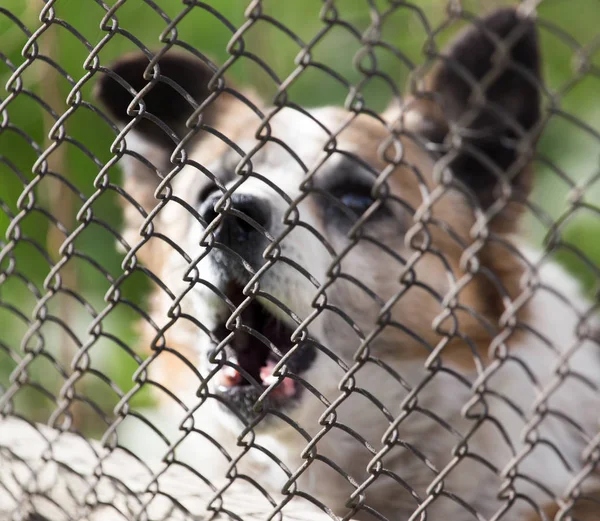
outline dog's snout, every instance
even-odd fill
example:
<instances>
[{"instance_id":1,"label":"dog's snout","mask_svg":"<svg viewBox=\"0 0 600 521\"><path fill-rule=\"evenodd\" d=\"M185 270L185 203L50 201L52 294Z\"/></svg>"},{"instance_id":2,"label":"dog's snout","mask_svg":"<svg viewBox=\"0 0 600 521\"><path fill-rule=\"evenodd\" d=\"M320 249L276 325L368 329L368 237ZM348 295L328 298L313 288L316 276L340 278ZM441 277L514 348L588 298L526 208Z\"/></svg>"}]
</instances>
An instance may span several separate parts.
<instances>
[{"instance_id":1,"label":"dog's snout","mask_svg":"<svg viewBox=\"0 0 600 521\"><path fill-rule=\"evenodd\" d=\"M262 230L267 228L270 220L270 212L268 204L265 200L248 194L232 194L231 199L231 206L223 216L220 224L214 233L216 241L232 246L250 240L255 236L259 237L264 235ZM215 204L222 194L215 194L204 202L201 208L201 214L207 225L217 217L218 213L215 209Z\"/></svg>"}]
</instances>

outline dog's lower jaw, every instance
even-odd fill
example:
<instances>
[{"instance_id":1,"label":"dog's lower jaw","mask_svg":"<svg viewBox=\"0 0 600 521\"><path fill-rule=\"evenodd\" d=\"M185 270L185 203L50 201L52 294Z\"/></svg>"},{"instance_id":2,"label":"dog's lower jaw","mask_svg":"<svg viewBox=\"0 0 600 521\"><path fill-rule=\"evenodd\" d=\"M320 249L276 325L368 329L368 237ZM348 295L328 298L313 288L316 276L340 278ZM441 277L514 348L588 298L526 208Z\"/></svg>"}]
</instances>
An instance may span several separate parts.
<instances>
[{"instance_id":1,"label":"dog's lower jaw","mask_svg":"<svg viewBox=\"0 0 600 521\"><path fill-rule=\"evenodd\" d=\"M248 445L254 446L236 464L236 471L255 477L276 498L283 499L283 488L290 475L304 468L287 492L297 489L309 494L342 517L348 514L352 504L361 501L360 496L352 500L352 496L356 489L355 483L365 483L372 476L366 471L375 454L356 439L363 438L376 453L384 449L381 439L390 423L377 407L364 407L359 394L353 394L334 409L332 414L323 417L325 407L317 398L307 393L292 412L290 423L274 418L265 418L252 429L252 433L239 438L245 427L233 414L206 402L195 417L197 425L209 425L219 432L213 436L220 440L228 440L226 448L233 458ZM394 481L381 476L366 489L366 504L392 520L406 518L418 506L414 498ZM410 451L394 448L392 471L416 487L419 495L423 494L425 487L435 477L431 472L419 483L416 477L424 475L425 467L422 461L416 461ZM417 421L401 433L403 441L417 445L424 432L429 432L431 438L427 445L433 446L439 454L448 454L457 438L442 436L441 427L434 431L431 426ZM358 379L358 385L366 389L383 381L367 371ZM398 392L389 392L387 405L400 404L406 391L397 385ZM342 393L333 385L325 394L331 403ZM413 368L403 367L415 376L424 371L420 363ZM353 517L357 519L373 519L370 515L359 509ZM336 423L350 427L358 436L354 437L338 427ZM309 440L323 433L312 449L306 450ZM223 479L226 469L215 470L215 479ZM456 407L446 407L448 414L456 414ZM298 425L309 439L299 433L293 425ZM385 467L390 457L383 457ZM288 471L281 470L279 460ZM278 461L269 457L267 453L273 454Z\"/></svg>"}]
</instances>

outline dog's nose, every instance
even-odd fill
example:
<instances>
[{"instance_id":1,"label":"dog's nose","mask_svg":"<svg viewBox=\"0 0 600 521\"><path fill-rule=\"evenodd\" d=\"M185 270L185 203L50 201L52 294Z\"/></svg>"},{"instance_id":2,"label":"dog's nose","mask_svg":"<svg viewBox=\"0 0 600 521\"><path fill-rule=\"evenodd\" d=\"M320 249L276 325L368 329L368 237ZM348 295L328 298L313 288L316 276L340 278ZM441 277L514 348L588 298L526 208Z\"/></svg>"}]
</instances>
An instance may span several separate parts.
<instances>
[{"instance_id":1,"label":"dog's nose","mask_svg":"<svg viewBox=\"0 0 600 521\"><path fill-rule=\"evenodd\" d=\"M268 203L263 199L247 194L232 194L231 199L231 207L224 215L219 226L214 233L217 241L230 246L256 238L263 237L264 233L260 230L267 228L270 218ZM218 213L214 208L216 203L220 198L222 194L215 194L207 199L200 208L200 213L207 225L217 217Z\"/></svg>"}]
</instances>

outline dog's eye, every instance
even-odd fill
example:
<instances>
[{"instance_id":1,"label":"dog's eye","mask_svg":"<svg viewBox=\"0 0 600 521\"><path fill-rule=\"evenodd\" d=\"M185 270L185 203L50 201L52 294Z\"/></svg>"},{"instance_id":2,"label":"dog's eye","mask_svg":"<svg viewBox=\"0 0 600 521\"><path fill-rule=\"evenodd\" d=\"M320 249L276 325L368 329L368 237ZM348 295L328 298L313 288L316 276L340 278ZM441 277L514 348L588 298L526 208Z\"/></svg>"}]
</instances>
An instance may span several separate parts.
<instances>
[{"instance_id":1,"label":"dog's eye","mask_svg":"<svg viewBox=\"0 0 600 521\"><path fill-rule=\"evenodd\" d=\"M370 207L374 200L371 194L372 185L368 184L359 184L349 183L338 187L332 191L332 195L334 195L343 206L343 210L348 210L353 214L357 216L361 215Z\"/></svg>"},{"instance_id":2,"label":"dog's eye","mask_svg":"<svg viewBox=\"0 0 600 521\"><path fill-rule=\"evenodd\" d=\"M375 200L372 194L373 184L366 182L362 183L348 182L347 182L322 191L324 196L321 200L325 214L326 223L340 227L345 227L354 223L358 219L365 215L375 202ZM390 213L385 205L379 205L373 212L369 212L368 221L372 222Z\"/></svg>"},{"instance_id":3,"label":"dog's eye","mask_svg":"<svg viewBox=\"0 0 600 521\"><path fill-rule=\"evenodd\" d=\"M373 198L371 197L370 192L362 191L352 191L341 194L339 197L340 202L350 210L358 215L362 215L370 206L373 202Z\"/></svg>"}]
</instances>

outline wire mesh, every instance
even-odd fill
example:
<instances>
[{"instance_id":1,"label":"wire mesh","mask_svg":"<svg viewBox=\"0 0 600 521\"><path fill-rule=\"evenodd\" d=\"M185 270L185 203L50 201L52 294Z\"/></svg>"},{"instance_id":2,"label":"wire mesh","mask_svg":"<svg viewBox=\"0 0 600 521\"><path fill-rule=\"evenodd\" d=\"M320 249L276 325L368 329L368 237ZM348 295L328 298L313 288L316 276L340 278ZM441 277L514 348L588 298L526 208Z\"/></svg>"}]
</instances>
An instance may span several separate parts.
<instances>
[{"instance_id":1,"label":"wire mesh","mask_svg":"<svg viewBox=\"0 0 600 521\"><path fill-rule=\"evenodd\" d=\"M599 120L600 38L594 19L600 9L592 3L494 2L311 1L306 3L122 0L73 2L42 0L0 7L2 92L0 135L0 415L0 518L9 520L116 519L524 519L600 519L599 445L600 363L597 311L598 254L596 248Z\"/></svg>"}]
</instances>

